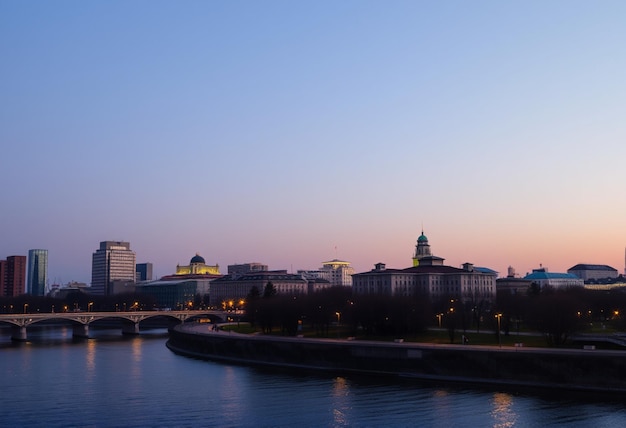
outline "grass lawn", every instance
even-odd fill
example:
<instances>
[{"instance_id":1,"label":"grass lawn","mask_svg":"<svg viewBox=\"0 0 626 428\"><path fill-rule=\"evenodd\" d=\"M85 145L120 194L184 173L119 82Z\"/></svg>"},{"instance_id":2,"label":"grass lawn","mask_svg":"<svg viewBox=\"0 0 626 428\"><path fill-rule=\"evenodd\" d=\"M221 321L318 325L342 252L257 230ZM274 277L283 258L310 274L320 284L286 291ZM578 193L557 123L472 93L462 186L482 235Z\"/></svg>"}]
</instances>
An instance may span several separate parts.
<instances>
[{"instance_id":1,"label":"grass lawn","mask_svg":"<svg viewBox=\"0 0 626 428\"><path fill-rule=\"evenodd\" d=\"M508 335L501 334L500 339L502 346L508 346L513 347L517 343L523 343L523 346L530 347L548 347L546 340L542 335L519 335L512 333ZM447 331L443 329L433 329L417 335L409 335L401 338L406 342L436 343L439 344L450 344L450 338ZM494 332L480 332L478 333L474 330L468 330L465 334L468 339L470 345L498 345L498 338ZM326 335L320 336L314 330L308 329L304 329L300 332L304 337L317 338L342 338L344 339L348 337L347 330L331 327ZM238 324L223 325L221 330L246 334L261 333L260 329L251 327L249 323L242 322ZM399 338L387 336L374 336L356 335L355 340L367 340L392 341ZM454 344L461 344L461 338L464 332L458 329L454 335ZM279 328L275 328L271 334L280 335L283 334Z\"/></svg>"}]
</instances>

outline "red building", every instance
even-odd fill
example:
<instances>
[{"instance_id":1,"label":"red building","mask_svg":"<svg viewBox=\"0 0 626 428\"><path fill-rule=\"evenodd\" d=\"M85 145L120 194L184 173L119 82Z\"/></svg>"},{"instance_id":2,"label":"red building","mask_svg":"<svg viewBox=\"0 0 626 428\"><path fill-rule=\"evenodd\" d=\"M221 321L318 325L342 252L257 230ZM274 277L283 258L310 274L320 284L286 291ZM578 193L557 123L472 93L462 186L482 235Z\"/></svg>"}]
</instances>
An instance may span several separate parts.
<instances>
[{"instance_id":1,"label":"red building","mask_svg":"<svg viewBox=\"0 0 626 428\"><path fill-rule=\"evenodd\" d=\"M10 256L5 260L0 260L0 296L4 296L8 297L17 296L25 293L26 277L26 266L27 260L26 256Z\"/></svg>"}]
</instances>

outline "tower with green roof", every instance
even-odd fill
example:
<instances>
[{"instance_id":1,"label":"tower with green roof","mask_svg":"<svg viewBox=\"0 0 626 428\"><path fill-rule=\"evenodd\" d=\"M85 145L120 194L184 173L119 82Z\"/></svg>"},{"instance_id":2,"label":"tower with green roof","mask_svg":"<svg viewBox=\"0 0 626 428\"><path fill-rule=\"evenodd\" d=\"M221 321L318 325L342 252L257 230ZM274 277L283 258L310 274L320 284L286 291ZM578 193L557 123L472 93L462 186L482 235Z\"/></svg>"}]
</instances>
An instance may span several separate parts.
<instances>
[{"instance_id":1,"label":"tower with green roof","mask_svg":"<svg viewBox=\"0 0 626 428\"><path fill-rule=\"evenodd\" d=\"M420 261L423 257L432 256L429 243L427 238L424 234L423 229L421 234L418 238L414 256L413 257L413 266L418 266Z\"/></svg>"}]
</instances>

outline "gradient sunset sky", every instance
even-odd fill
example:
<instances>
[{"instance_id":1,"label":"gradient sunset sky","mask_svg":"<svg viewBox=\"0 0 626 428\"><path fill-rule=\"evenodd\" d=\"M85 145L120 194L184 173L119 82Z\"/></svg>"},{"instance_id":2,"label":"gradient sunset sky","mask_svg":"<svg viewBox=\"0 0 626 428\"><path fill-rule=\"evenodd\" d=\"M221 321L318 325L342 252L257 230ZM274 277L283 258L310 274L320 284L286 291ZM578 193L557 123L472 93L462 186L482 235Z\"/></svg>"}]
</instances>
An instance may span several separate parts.
<instances>
[{"instance_id":1,"label":"gradient sunset sky","mask_svg":"<svg viewBox=\"0 0 626 428\"><path fill-rule=\"evenodd\" d=\"M228 263L261 262L273 269L315 269L333 257L350 261L358 272L370 270L377 261L395 268L407 268L423 226L434 253L453 267L468 262L498 270L503 277L510 264L522 275L541 265L559 273L578 263L609 264L623 274L626 231L626 3L622 1L193 1L0 1L0 258L26 254L30 248L48 248L50 282L91 281L91 255L103 240L129 240L139 262L153 262L156 276L171 274L197 252L225 273Z\"/></svg>"}]
</instances>

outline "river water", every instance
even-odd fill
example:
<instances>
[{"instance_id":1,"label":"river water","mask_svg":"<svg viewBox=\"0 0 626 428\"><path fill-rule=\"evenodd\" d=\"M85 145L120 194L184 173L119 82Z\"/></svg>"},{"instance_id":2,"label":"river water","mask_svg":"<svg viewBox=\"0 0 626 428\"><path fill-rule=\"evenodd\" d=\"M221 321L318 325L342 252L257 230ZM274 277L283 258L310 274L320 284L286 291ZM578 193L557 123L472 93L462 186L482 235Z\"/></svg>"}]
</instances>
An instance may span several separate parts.
<instances>
[{"instance_id":1,"label":"river water","mask_svg":"<svg viewBox=\"0 0 626 428\"><path fill-rule=\"evenodd\" d=\"M55 327L29 331L29 343L11 343L9 330L0 329L0 427L362 427L542 427L551 426L594 427L626 427L626 406L617 398L586 395L566 396L559 392L541 395L534 392L470 388L445 385L428 385L410 380L275 371L192 359L176 355L166 348L167 333L164 329L144 332L137 337L123 337L119 330L92 331L93 339L73 341L70 328Z\"/></svg>"}]
</instances>

